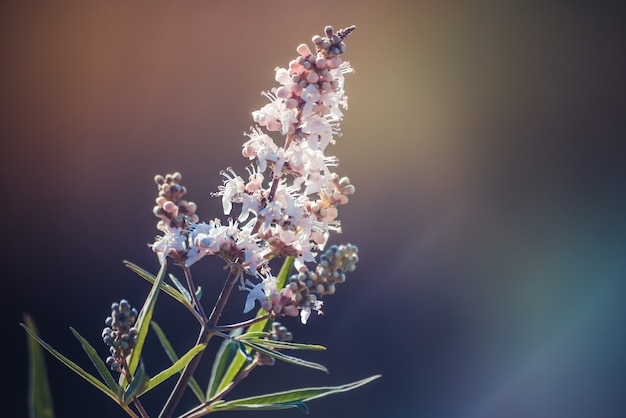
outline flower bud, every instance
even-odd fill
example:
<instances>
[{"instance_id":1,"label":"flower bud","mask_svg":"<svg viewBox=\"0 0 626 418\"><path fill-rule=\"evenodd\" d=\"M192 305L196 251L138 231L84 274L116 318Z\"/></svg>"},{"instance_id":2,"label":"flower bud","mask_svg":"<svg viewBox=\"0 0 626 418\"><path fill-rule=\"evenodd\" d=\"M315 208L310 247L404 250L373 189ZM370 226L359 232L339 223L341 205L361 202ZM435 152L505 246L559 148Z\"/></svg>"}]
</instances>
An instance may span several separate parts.
<instances>
[{"instance_id":1,"label":"flower bud","mask_svg":"<svg viewBox=\"0 0 626 418\"><path fill-rule=\"evenodd\" d=\"M306 57L310 56L311 55L311 51L308 46L309 45L302 43L304 44L301 44L297 47L297 51L301 56Z\"/></svg>"}]
</instances>

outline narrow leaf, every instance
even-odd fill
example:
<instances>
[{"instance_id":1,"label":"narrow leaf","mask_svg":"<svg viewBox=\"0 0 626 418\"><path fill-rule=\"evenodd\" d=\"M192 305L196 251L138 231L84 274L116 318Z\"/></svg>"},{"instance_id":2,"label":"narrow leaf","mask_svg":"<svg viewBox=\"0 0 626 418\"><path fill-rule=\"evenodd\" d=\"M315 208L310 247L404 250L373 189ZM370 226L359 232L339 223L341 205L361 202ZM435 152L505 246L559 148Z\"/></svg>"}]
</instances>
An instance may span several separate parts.
<instances>
[{"instance_id":1,"label":"narrow leaf","mask_svg":"<svg viewBox=\"0 0 626 418\"><path fill-rule=\"evenodd\" d=\"M82 345L83 349L90 359L100 374L104 381L110 389L114 392L119 393L121 389L111 374L109 369L99 356L93 346L90 345L88 341L77 332L74 328L70 327L70 329L74 335L79 341Z\"/></svg>"},{"instance_id":2,"label":"narrow leaf","mask_svg":"<svg viewBox=\"0 0 626 418\"><path fill-rule=\"evenodd\" d=\"M222 401L206 406L193 415L193 417L199 417L211 412L219 410L273 410L291 408L295 407L304 411L309 410L303 408L304 403L316 399L333 394L352 390L364 385L380 377L380 375L375 375L365 379L339 386L317 387L304 388L291 390L229 401Z\"/></svg>"},{"instance_id":3,"label":"narrow leaf","mask_svg":"<svg viewBox=\"0 0 626 418\"><path fill-rule=\"evenodd\" d=\"M185 299L191 303L192 300L191 295L187 289L185 287L174 275L170 273L168 276L178 290L185 298Z\"/></svg>"},{"instance_id":4,"label":"narrow leaf","mask_svg":"<svg viewBox=\"0 0 626 418\"><path fill-rule=\"evenodd\" d=\"M138 368L137 368L132 381L128 386L123 396L123 400L125 404L129 403L136 397L143 393L148 385L150 379L146 372L144 367L143 362L140 362Z\"/></svg>"},{"instance_id":5,"label":"narrow leaf","mask_svg":"<svg viewBox=\"0 0 626 418\"><path fill-rule=\"evenodd\" d=\"M254 339L258 339L264 337L265 337L269 334L265 331L257 331L253 332L248 332L237 337L235 339L239 340L241 339L245 339L249 340Z\"/></svg>"},{"instance_id":6,"label":"narrow leaf","mask_svg":"<svg viewBox=\"0 0 626 418\"><path fill-rule=\"evenodd\" d=\"M191 349L170 367L162 371L152 378L148 382L144 389L140 394L143 394L147 392L180 371L200 352L206 348L206 344L199 344ZM201 400L202 402L205 400Z\"/></svg>"},{"instance_id":7,"label":"narrow leaf","mask_svg":"<svg viewBox=\"0 0 626 418\"><path fill-rule=\"evenodd\" d=\"M237 329L231 332L231 339L224 339L215 357L207 390L206 399L210 399L217 393L219 385L222 381L228 369L228 367L238 353L238 346L233 342L232 338L238 336L242 331L241 329Z\"/></svg>"},{"instance_id":8,"label":"narrow leaf","mask_svg":"<svg viewBox=\"0 0 626 418\"><path fill-rule=\"evenodd\" d=\"M171 286L166 283L162 283L161 288L162 291L181 303L187 308L192 309L191 304L188 299L175 288ZM124 259L124 265L144 279L149 282L153 284L157 278L155 276L131 262Z\"/></svg>"},{"instance_id":9,"label":"narrow leaf","mask_svg":"<svg viewBox=\"0 0 626 418\"><path fill-rule=\"evenodd\" d=\"M376 375L354 382L338 386L304 388L291 390L264 395L245 398L237 400L228 401L218 407L221 409L226 405L230 407L239 406L244 406L270 404L282 404L296 402L305 402L333 394L349 391L355 389L381 377L380 375Z\"/></svg>"},{"instance_id":10,"label":"narrow leaf","mask_svg":"<svg viewBox=\"0 0 626 418\"><path fill-rule=\"evenodd\" d=\"M324 366L320 364L304 360L297 357L290 356L280 352L269 349L261 345L245 340L241 340L241 344L242 343L262 353L272 357L278 360L301 366L315 369L323 371L329 373L328 369Z\"/></svg>"},{"instance_id":11,"label":"narrow leaf","mask_svg":"<svg viewBox=\"0 0 626 418\"><path fill-rule=\"evenodd\" d=\"M29 357L29 418L54 418L53 402L48 379L42 347L35 338L28 336L27 338ZM31 330L34 334L38 333L36 326L29 314L24 314L24 320L27 328Z\"/></svg>"},{"instance_id":12,"label":"narrow leaf","mask_svg":"<svg viewBox=\"0 0 626 418\"><path fill-rule=\"evenodd\" d=\"M220 383L216 392L217 393L221 391L229 385L237 375L242 368L246 364L247 356L240 355L233 358ZM291 257L286 257L277 277L277 289L282 289L283 288L292 269L295 259ZM266 319L255 323L248 328L247 332L249 333L265 331L268 329L268 319ZM257 313L256 317L264 315L266 311L260 310Z\"/></svg>"},{"instance_id":13,"label":"narrow leaf","mask_svg":"<svg viewBox=\"0 0 626 418\"><path fill-rule=\"evenodd\" d=\"M132 376L134 374L139 362L141 354L149 328L154 309L159 293L160 288L163 283L167 268L167 264L166 262L161 265L161 267L150 291L138 316L135 327L138 329L137 343L130 355L130 359L128 362L129 371Z\"/></svg>"},{"instance_id":14,"label":"narrow leaf","mask_svg":"<svg viewBox=\"0 0 626 418\"><path fill-rule=\"evenodd\" d=\"M172 363L175 363L180 359L162 330L158 324L153 321L152 320L151 325L158 338L168 357ZM189 386L192 390L200 402L204 402L205 400L203 392L196 380L192 377L189 382Z\"/></svg>"},{"instance_id":15,"label":"narrow leaf","mask_svg":"<svg viewBox=\"0 0 626 418\"><path fill-rule=\"evenodd\" d=\"M234 354L224 373L221 381L219 385L212 395L214 395L222 391L234 380L241 369L247 362L248 356L241 353L239 349L237 344L233 342L232 347Z\"/></svg>"},{"instance_id":16,"label":"narrow leaf","mask_svg":"<svg viewBox=\"0 0 626 418\"><path fill-rule=\"evenodd\" d=\"M38 343L56 358L81 377L115 401L119 405L119 401L117 395L103 383L76 364L61 354L45 342L24 324L20 324Z\"/></svg>"},{"instance_id":17,"label":"narrow leaf","mask_svg":"<svg viewBox=\"0 0 626 418\"><path fill-rule=\"evenodd\" d=\"M326 347L319 345L311 344L297 343L286 341L277 341L259 338L253 339L247 339L245 340L268 348L280 349L293 350L302 350L321 351L325 351Z\"/></svg>"}]
</instances>

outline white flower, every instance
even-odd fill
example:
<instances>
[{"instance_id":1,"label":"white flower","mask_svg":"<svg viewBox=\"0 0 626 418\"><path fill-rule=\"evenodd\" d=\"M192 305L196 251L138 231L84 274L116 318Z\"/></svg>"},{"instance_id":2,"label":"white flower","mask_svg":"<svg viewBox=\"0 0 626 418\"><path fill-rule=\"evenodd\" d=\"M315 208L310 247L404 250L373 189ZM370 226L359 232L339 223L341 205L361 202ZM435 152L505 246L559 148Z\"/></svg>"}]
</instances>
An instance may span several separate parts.
<instances>
[{"instance_id":1,"label":"white flower","mask_svg":"<svg viewBox=\"0 0 626 418\"><path fill-rule=\"evenodd\" d=\"M290 75L288 70L284 68L276 68L275 71L276 71L275 80L278 82L282 85L289 88L291 91L294 84L291 75Z\"/></svg>"},{"instance_id":2,"label":"white flower","mask_svg":"<svg viewBox=\"0 0 626 418\"><path fill-rule=\"evenodd\" d=\"M185 264L190 266L206 255L215 254L221 251L227 251L236 246L236 238L238 231L237 224L233 223L229 223L229 225L223 226L218 218L208 223L203 223L195 225L189 236L190 246Z\"/></svg>"},{"instance_id":3,"label":"white flower","mask_svg":"<svg viewBox=\"0 0 626 418\"><path fill-rule=\"evenodd\" d=\"M244 309L244 313L247 313L253 309L257 300L263 309L269 312L271 308L271 302L267 299L273 294L277 294L277 280L272 274L265 276L261 282L255 285L249 280L245 281L248 287L244 286L239 289L244 290L248 290L249 293L246 299Z\"/></svg>"},{"instance_id":4,"label":"white flower","mask_svg":"<svg viewBox=\"0 0 626 418\"><path fill-rule=\"evenodd\" d=\"M164 224L159 224L160 229L164 232L164 236L157 236L154 243L150 245L153 251L156 253L161 264L164 264L167 256L172 252L184 252L186 249L186 237L182 233L181 228L173 228Z\"/></svg>"},{"instance_id":5,"label":"white flower","mask_svg":"<svg viewBox=\"0 0 626 418\"><path fill-rule=\"evenodd\" d=\"M269 135L263 133L257 128L253 128L250 134L246 134L250 139L243 144L242 154L251 160L257 158L260 173L264 172L267 166L267 162L275 162L278 158L277 152L278 147Z\"/></svg>"},{"instance_id":6,"label":"white flower","mask_svg":"<svg viewBox=\"0 0 626 418\"><path fill-rule=\"evenodd\" d=\"M228 168L220 173L227 179L223 181L223 186L219 186L219 190L218 195L222 195L222 203L225 215L230 214L233 202L238 203L242 203L245 190L245 184L242 178L236 175L232 169Z\"/></svg>"},{"instance_id":7,"label":"white flower","mask_svg":"<svg viewBox=\"0 0 626 418\"><path fill-rule=\"evenodd\" d=\"M263 225L262 229L267 230L271 224L281 219L282 215L281 207L280 203L274 201L271 202L263 209L258 214L259 218L263 220Z\"/></svg>"},{"instance_id":8,"label":"white flower","mask_svg":"<svg viewBox=\"0 0 626 418\"><path fill-rule=\"evenodd\" d=\"M295 131L295 127L298 122L298 108L288 108L285 103L285 100L277 98L272 94L268 92L263 93L270 101L270 102L257 111L252 112L253 120L260 125L265 127L270 131L280 131L282 135L293 134Z\"/></svg>"},{"instance_id":9,"label":"white flower","mask_svg":"<svg viewBox=\"0 0 626 418\"><path fill-rule=\"evenodd\" d=\"M303 308L300 312L301 323L304 324L306 324L311 314L311 309L309 308Z\"/></svg>"},{"instance_id":10,"label":"white flower","mask_svg":"<svg viewBox=\"0 0 626 418\"><path fill-rule=\"evenodd\" d=\"M257 243L258 238L254 235L250 234L250 228L248 226L238 234L237 247L242 250L243 250L244 256L243 266L248 268L250 274L254 275L259 267L266 263L264 256L266 250Z\"/></svg>"},{"instance_id":11,"label":"white flower","mask_svg":"<svg viewBox=\"0 0 626 418\"><path fill-rule=\"evenodd\" d=\"M333 120L319 115L312 115L304 120L303 121L300 126L302 132L308 135L307 141L311 149L319 149L323 151L329 143L335 143L332 137L333 133L333 126L330 121Z\"/></svg>"},{"instance_id":12,"label":"white flower","mask_svg":"<svg viewBox=\"0 0 626 418\"><path fill-rule=\"evenodd\" d=\"M300 314L301 323L305 325L310 317L312 310L318 311L318 315L322 315L323 313L321 309L323 305L323 301L316 301L314 307L312 308L309 307L301 309Z\"/></svg>"},{"instance_id":13,"label":"white flower","mask_svg":"<svg viewBox=\"0 0 626 418\"><path fill-rule=\"evenodd\" d=\"M304 100L305 104L302 110L303 117L308 117L312 113L314 104L320 99L320 94L319 89L316 84L309 84L302 92L300 98Z\"/></svg>"},{"instance_id":14,"label":"white flower","mask_svg":"<svg viewBox=\"0 0 626 418\"><path fill-rule=\"evenodd\" d=\"M246 313L250 312L255 306L258 300L261 304L267 300L263 289L264 283L262 282L250 288L244 288L241 290L248 290L248 296L247 296L243 312Z\"/></svg>"}]
</instances>

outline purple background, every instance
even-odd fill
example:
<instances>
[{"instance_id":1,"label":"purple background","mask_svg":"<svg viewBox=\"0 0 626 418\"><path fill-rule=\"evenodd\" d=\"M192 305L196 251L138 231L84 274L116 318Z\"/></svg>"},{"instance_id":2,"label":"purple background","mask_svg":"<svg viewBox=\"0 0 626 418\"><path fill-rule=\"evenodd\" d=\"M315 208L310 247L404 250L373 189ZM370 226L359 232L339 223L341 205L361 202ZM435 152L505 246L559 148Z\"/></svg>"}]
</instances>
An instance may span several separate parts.
<instances>
[{"instance_id":1,"label":"purple background","mask_svg":"<svg viewBox=\"0 0 626 418\"><path fill-rule=\"evenodd\" d=\"M67 327L73 326L106 355L99 336L111 302L125 297L139 306L150 287L121 265L125 258L155 272L159 263L146 245L157 232L151 210L155 193L152 175L180 170L203 219L221 216L220 201L209 196L220 182L219 171L230 165L241 172L247 162L239 152L253 112L266 102L259 92L275 86L273 70L295 57L295 47L330 24L337 28L355 24L358 30L349 38L346 57L357 70L345 80L350 106L342 125L344 135L331 151L342 160L337 172L349 176L358 189L350 204L339 210L345 232L332 241L357 243L362 253L358 269L326 304L326 316L313 318L306 327L287 321L299 341L325 344L330 350L306 356L330 367L330 375L285 365L260 370L232 396L282 390L297 386L340 384L381 372L383 378L356 391L310 403L312 417L452 417L472 418L625 416L626 354L626 227L625 164L626 32L621 9L597 2L530 2L292 1L267 0L262 2L132 2L4 1L0 6L0 117L3 233L2 352L5 365L1 415L26 416L26 339L18 324L24 311L32 313L45 340L86 368L91 366ZM57 417L125 417L114 403L48 356ZM182 353L194 343L196 328L192 317L163 296L156 317ZM221 264L211 259L194 268L208 306L222 283ZM173 380L144 399L154 415ZM168 364L160 352L146 358L150 375ZM225 319L238 319L244 296L238 293ZM256 416L302 416L296 410Z\"/></svg>"}]
</instances>

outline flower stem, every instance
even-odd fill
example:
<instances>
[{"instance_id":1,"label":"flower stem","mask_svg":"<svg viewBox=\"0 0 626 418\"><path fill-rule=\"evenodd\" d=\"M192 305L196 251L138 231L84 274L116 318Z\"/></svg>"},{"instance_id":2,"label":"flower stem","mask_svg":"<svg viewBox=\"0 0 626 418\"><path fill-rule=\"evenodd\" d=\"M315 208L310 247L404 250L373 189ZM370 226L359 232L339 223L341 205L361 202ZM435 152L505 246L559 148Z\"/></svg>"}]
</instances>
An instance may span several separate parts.
<instances>
[{"instance_id":1,"label":"flower stem","mask_svg":"<svg viewBox=\"0 0 626 418\"><path fill-rule=\"evenodd\" d=\"M202 326L196 344L207 344L213 335L215 335L215 327L230 295L241 273L241 266L231 263L229 275L225 282L221 292L212 311L208 320L208 324ZM201 351L188 363L176 384L174 389L170 395L159 416L161 418L170 418L173 414L178 404L182 398L183 394L205 351Z\"/></svg>"},{"instance_id":2,"label":"flower stem","mask_svg":"<svg viewBox=\"0 0 626 418\"><path fill-rule=\"evenodd\" d=\"M202 306L199 301L197 297L195 285L193 281L191 273L190 268L183 263L183 269L187 283L192 299L197 311L201 318L206 324L207 318Z\"/></svg>"}]
</instances>

